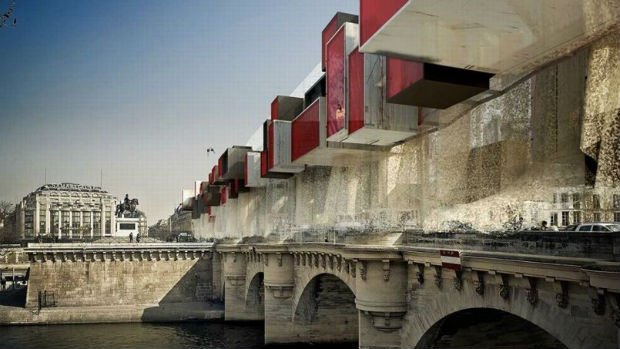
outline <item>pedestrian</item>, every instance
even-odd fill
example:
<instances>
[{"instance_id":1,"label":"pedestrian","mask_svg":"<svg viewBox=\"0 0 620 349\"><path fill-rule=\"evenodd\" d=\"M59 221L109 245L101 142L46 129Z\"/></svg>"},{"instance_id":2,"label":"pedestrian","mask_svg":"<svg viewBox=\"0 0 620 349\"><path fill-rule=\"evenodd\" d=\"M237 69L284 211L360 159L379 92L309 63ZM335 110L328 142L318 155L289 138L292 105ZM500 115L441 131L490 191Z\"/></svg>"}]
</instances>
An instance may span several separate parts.
<instances>
[{"instance_id":1,"label":"pedestrian","mask_svg":"<svg viewBox=\"0 0 620 349\"><path fill-rule=\"evenodd\" d=\"M141 238L141 235L139 231L136 236L136 242L139 243Z\"/></svg>"},{"instance_id":2,"label":"pedestrian","mask_svg":"<svg viewBox=\"0 0 620 349\"><path fill-rule=\"evenodd\" d=\"M541 224L541 230L549 230L549 228L547 224L548 224L547 221L543 220Z\"/></svg>"},{"instance_id":3,"label":"pedestrian","mask_svg":"<svg viewBox=\"0 0 620 349\"><path fill-rule=\"evenodd\" d=\"M130 232L129 235L129 242L132 243L133 241L133 232Z\"/></svg>"}]
</instances>

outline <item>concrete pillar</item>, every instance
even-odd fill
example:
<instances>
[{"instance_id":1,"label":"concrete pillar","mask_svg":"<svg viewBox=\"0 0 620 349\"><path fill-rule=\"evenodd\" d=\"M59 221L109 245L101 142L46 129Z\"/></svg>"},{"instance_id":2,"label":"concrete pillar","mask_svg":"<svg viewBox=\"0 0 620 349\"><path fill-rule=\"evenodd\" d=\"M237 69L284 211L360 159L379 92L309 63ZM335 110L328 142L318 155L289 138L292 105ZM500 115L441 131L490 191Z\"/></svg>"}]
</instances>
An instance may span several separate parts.
<instances>
[{"instance_id":1,"label":"concrete pillar","mask_svg":"<svg viewBox=\"0 0 620 349\"><path fill-rule=\"evenodd\" d=\"M113 211L111 211L111 235L114 236L116 235L116 223L115 219L116 217ZM110 209L112 209L113 205L111 205Z\"/></svg>"},{"instance_id":2,"label":"concrete pillar","mask_svg":"<svg viewBox=\"0 0 620 349\"><path fill-rule=\"evenodd\" d=\"M73 237L73 211L70 210L69 213L69 238L72 239Z\"/></svg>"},{"instance_id":3,"label":"concrete pillar","mask_svg":"<svg viewBox=\"0 0 620 349\"><path fill-rule=\"evenodd\" d=\"M356 306L359 311L359 347L366 349L401 348L400 330L402 319L407 309L406 295L407 283L407 267L405 263L387 260L358 261L356 268Z\"/></svg>"},{"instance_id":4,"label":"concrete pillar","mask_svg":"<svg viewBox=\"0 0 620 349\"><path fill-rule=\"evenodd\" d=\"M225 283L224 287L225 299L225 320L249 320L245 311L245 297L246 275L246 263L245 256L239 252L225 252L223 255L223 264Z\"/></svg>"},{"instance_id":5,"label":"concrete pillar","mask_svg":"<svg viewBox=\"0 0 620 349\"><path fill-rule=\"evenodd\" d=\"M264 264L265 306L265 344L272 343L282 343L299 342L303 337L299 336L293 325L293 312L294 266L292 255L283 253L270 253L264 255Z\"/></svg>"},{"instance_id":6,"label":"concrete pillar","mask_svg":"<svg viewBox=\"0 0 620 349\"><path fill-rule=\"evenodd\" d=\"M51 230L51 218L50 205L49 201L48 201L45 206L45 234L50 234Z\"/></svg>"},{"instance_id":7,"label":"concrete pillar","mask_svg":"<svg viewBox=\"0 0 620 349\"><path fill-rule=\"evenodd\" d=\"M34 236L37 236L40 232L40 206L39 199L40 198L36 197L35 202L35 207L34 220L33 218L34 223L33 232L34 232Z\"/></svg>"},{"instance_id":8,"label":"concrete pillar","mask_svg":"<svg viewBox=\"0 0 620 349\"><path fill-rule=\"evenodd\" d=\"M102 198L100 202L101 204L101 219L100 217L101 223L101 236L104 237L105 235L105 204L103 199Z\"/></svg>"},{"instance_id":9,"label":"concrete pillar","mask_svg":"<svg viewBox=\"0 0 620 349\"><path fill-rule=\"evenodd\" d=\"M63 225L62 216L62 212L63 212L61 208L58 209L59 214L58 229L58 239L61 239L62 237L62 223Z\"/></svg>"}]
</instances>

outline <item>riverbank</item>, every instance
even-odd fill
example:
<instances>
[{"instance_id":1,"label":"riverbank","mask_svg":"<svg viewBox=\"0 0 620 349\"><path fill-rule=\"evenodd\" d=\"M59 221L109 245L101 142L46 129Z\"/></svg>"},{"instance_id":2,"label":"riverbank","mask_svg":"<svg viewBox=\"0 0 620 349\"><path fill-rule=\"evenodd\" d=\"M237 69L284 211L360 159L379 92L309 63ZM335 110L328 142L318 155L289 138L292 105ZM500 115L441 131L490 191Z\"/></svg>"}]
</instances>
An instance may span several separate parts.
<instances>
[{"instance_id":1,"label":"riverbank","mask_svg":"<svg viewBox=\"0 0 620 349\"><path fill-rule=\"evenodd\" d=\"M5 306L0 306L0 325L33 325L56 324L86 324L109 323L154 322L171 322L217 320L224 320L224 305L200 302L193 303L177 303L129 305L92 306L70 307L52 307L39 309Z\"/></svg>"}]
</instances>

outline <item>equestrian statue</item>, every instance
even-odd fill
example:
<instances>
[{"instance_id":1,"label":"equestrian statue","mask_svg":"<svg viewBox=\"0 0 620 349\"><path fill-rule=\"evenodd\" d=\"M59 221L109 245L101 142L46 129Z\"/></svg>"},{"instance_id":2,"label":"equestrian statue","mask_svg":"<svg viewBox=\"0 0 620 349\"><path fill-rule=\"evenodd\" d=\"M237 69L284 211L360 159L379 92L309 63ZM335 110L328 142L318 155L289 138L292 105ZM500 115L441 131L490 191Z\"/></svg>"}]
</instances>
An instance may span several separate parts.
<instances>
[{"instance_id":1,"label":"equestrian statue","mask_svg":"<svg viewBox=\"0 0 620 349\"><path fill-rule=\"evenodd\" d=\"M126 194L123 202L119 203L116 207L116 214L115 212L116 217L125 217L130 218L138 215L139 213L137 207L139 203L137 198L129 199L128 193Z\"/></svg>"}]
</instances>

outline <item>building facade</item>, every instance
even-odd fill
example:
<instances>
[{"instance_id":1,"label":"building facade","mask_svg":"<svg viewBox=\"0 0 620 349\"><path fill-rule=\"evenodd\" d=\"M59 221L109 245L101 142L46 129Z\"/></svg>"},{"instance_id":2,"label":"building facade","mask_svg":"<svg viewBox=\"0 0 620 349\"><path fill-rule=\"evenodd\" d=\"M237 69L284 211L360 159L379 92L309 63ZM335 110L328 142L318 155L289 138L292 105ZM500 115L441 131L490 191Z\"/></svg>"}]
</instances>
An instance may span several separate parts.
<instances>
[{"instance_id":1,"label":"building facade","mask_svg":"<svg viewBox=\"0 0 620 349\"><path fill-rule=\"evenodd\" d=\"M115 214L117 199L100 187L68 183L43 185L23 198L17 206L17 229L23 239L35 239L38 235L61 239L92 239L115 236L116 225Z\"/></svg>"}]
</instances>

